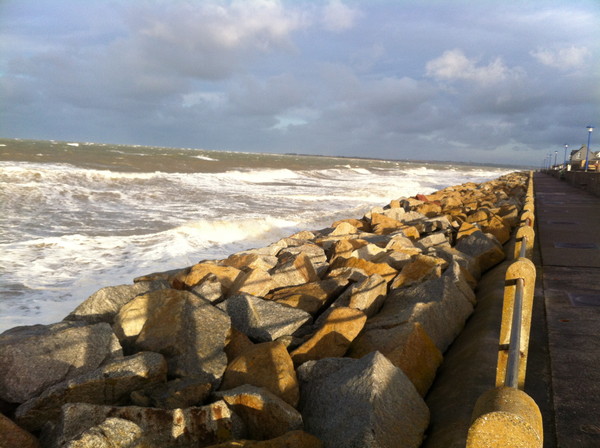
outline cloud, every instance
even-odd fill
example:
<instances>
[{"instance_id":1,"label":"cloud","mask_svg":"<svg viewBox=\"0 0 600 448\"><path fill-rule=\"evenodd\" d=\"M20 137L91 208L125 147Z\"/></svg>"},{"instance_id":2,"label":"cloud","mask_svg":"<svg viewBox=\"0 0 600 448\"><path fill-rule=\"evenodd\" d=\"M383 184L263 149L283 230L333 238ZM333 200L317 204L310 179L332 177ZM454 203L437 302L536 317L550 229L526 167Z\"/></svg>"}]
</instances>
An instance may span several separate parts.
<instances>
[{"instance_id":1,"label":"cloud","mask_svg":"<svg viewBox=\"0 0 600 448\"><path fill-rule=\"evenodd\" d=\"M591 55L590 51L587 47L579 46L569 46L571 47L556 49L538 49L529 53L542 64L547 66L564 70L575 69L579 68L584 64Z\"/></svg>"},{"instance_id":2,"label":"cloud","mask_svg":"<svg viewBox=\"0 0 600 448\"><path fill-rule=\"evenodd\" d=\"M359 11L346 5L340 0L330 0L327 6L323 9L322 22L324 28L329 31L338 32L344 31L352 28L360 15Z\"/></svg>"},{"instance_id":3,"label":"cloud","mask_svg":"<svg viewBox=\"0 0 600 448\"><path fill-rule=\"evenodd\" d=\"M514 73L503 63L502 59L498 57L487 65L481 66L477 66L477 60L467 58L461 49L455 49L446 51L439 57L426 63L426 75L435 79L451 81L456 80L463 80L474 81L481 84L493 84L505 80Z\"/></svg>"}]
</instances>

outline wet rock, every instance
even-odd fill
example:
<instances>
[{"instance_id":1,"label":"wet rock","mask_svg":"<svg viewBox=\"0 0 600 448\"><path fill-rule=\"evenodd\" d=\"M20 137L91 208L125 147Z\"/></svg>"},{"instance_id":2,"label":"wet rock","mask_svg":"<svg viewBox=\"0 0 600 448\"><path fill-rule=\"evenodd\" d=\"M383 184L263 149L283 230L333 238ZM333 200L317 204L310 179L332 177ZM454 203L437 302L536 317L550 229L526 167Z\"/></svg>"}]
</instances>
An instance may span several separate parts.
<instances>
[{"instance_id":1,"label":"wet rock","mask_svg":"<svg viewBox=\"0 0 600 448\"><path fill-rule=\"evenodd\" d=\"M0 334L0 398L10 403L22 403L38 395L51 386L62 381L90 372L110 358L122 356L121 348L109 324L105 323L89 324L82 322L61 322L53 324L16 327Z\"/></svg>"},{"instance_id":2,"label":"wet rock","mask_svg":"<svg viewBox=\"0 0 600 448\"><path fill-rule=\"evenodd\" d=\"M297 405L299 397L299 387L293 363L285 346L279 342L268 342L255 345L249 348L229 364L224 375L220 390L229 390L247 384L259 387L263 387L282 399L293 407Z\"/></svg>"},{"instance_id":3,"label":"wet rock","mask_svg":"<svg viewBox=\"0 0 600 448\"><path fill-rule=\"evenodd\" d=\"M129 285L110 286L102 288L90 296L66 317L64 321L85 321L89 323L106 322L112 324L115 317L121 307L138 295L147 293L154 290L169 288L169 284L164 280L160 281L140 282Z\"/></svg>"},{"instance_id":4,"label":"wet rock","mask_svg":"<svg viewBox=\"0 0 600 448\"><path fill-rule=\"evenodd\" d=\"M250 439L263 440L278 437L290 431L303 429L302 415L293 407L267 389L246 384L227 391L216 392L215 396L225 401L228 405L245 423L247 430L247 434Z\"/></svg>"},{"instance_id":5,"label":"wet rock","mask_svg":"<svg viewBox=\"0 0 600 448\"><path fill-rule=\"evenodd\" d=\"M303 325L312 321L311 315L303 310L294 308L247 294L233 295L217 306L230 316L234 327L251 338L263 342L275 340L279 337L292 334Z\"/></svg>"},{"instance_id":6,"label":"wet rock","mask_svg":"<svg viewBox=\"0 0 600 448\"><path fill-rule=\"evenodd\" d=\"M376 351L360 359L347 359L341 367L329 372L325 369L319 369L319 363L329 364L329 360L307 362L298 368L298 374L302 382L300 410L302 414L306 430L315 435L328 447L401 447L418 448L423 440L423 434L429 422L429 410L412 383L402 371L390 363L385 356Z\"/></svg>"},{"instance_id":7,"label":"wet rock","mask_svg":"<svg viewBox=\"0 0 600 448\"><path fill-rule=\"evenodd\" d=\"M58 420L61 406L66 403L81 402L96 404L121 404L128 401L130 393L144 386L166 381L167 366L163 356L157 353L144 352L128 357L113 360L93 371L57 384L44 391L40 396L31 399L18 407L15 416L19 425L31 431L39 430L45 422Z\"/></svg>"}]
</instances>

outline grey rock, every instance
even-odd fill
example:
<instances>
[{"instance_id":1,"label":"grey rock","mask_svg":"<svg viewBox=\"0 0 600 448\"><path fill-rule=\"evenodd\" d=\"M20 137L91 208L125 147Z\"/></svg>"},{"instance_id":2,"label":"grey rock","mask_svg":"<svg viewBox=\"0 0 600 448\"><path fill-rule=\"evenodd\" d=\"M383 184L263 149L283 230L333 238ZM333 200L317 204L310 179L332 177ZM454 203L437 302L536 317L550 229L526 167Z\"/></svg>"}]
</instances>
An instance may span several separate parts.
<instances>
[{"instance_id":1,"label":"grey rock","mask_svg":"<svg viewBox=\"0 0 600 448\"><path fill-rule=\"evenodd\" d=\"M443 276L449 278L455 285L474 306L477 300L473 289L466 278L464 273L459 263L456 259L453 259L448 268L444 271Z\"/></svg>"},{"instance_id":2,"label":"grey rock","mask_svg":"<svg viewBox=\"0 0 600 448\"><path fill-rule=\"evenodd\" d=\"M122 356L121 347L108 323L89 324L82 322L60 322L53 324L16 327L6 331L0 335L0 398L8 402L22 403L40 394L47 388L57 383L92 371L108 359Z\"/></svg>"},{"instance_id":3,"label":"grey rock","mask_svg":"<svg viewBox=\"0 0 600 448\"><path fill-rule=\"evenodd\" d=\"M99 425L92 427L85 431L75 439L67 442L62 446L65 448L111 448L117 447L138 448L148 448L148 443L144 438L143 429L131 421L119 418L108 418Z\"/></svg>"},{"instance_id":4,"label":"grey rock","mask_svg":"<svg viewBox=\"0 0 600 448\"><path fill-rule=\"evenodd\" d=\"M450 265L455 260L460 266L468 271L472 275L475 280L479 279L481 275L478 262L474 257L450 247L444 246L438 246L433 248L433 250L428 254L444 259Z\"/></svg>"},{"instance_id":5,"label":"grey rock","mask_svg":"<svg viewBox=\"0 0 600 448\"><path fill-rule=\"evenodd\" d=\"M130 406L120 407L95 405L84 403L69 403L62 407L60 420L52 432L46 436L48 446L57 447L63 447L70 441L81 437L83 433L103 423L108 418L115 418L127 420L139 426L143 431L146 448L172 448L205 447L227 440L244 438L246 434L244 423L239 417L232 412L224 401L218 401L206 406L171 410Z\"/></svg>"},{"instance_id":6,"label":"grey rock","mask_svg":"<svg viewBox=\"0 0 600 448\"><path fill-rule=\"evenodd\" d=\"M456 244L455 249L475 258L482 273L504 260L505 254L502 247L494 236L477 231L469 235L460 239Z\"/></svg>"},{"instance_id":7,"label":"grey rock","mask_svg":"<svg viewBox=\"0 0 600 448\"><path fill-rule=\"evenodd\" d=\"M288 247L282 250L279 254L281 256L285 254L297 255L301 253L306 254L320 278L328 270L329 264L324 249L313 243L303 241L302 244L295 246L288 245Z\"/></svg>"},{"instance_id":8,"label":"grey rock","mask_svg":"<svg viewBox=\"0 0 600 448\"><path fill-rule=\"evenodd\" d=\"M187 408L188 407L202 405L209 396L213 388L211 383L208 383L202 379L191 377L185 378L178 378L169 382L152 385L143 389L137 390L131 393L131 400L134 405L148 407L153 407L167 409Z\"/></svg>"},{"instance_id":9,"label":"grey rock","mask_svg":"<svg viewBox=\"0 0 600 448\"><path fill-rule=\"evenodd\" d=\"M241 294L232 296L217 306L231 317L232 325L237 329L256 341L265 342L272 341L282 336L291 335L302 326L312 321L312 316L307 312L271 301L266 300L247 294Z\"/></svg>"},{"instance_id":10,"label":"grey rock","mask_svg":"<svg viewBox=\"0 0 600 448\"><path fill-rule=\"evenodd\" d=\"M94 404L122 404L128 401L131 392L147 385L166 381L167 366L164 357L158 353L144 352L132 356L114 360L93 371L57 384L44 391L41 395L26 402L17 408L15 415L19 425L31 431L39 430L45 422L58 420L61 406L66 403L83 402Z\"/></svg>"},{"instance_id":11,"label":"grey rock","mask_svg":"<svg viewBox=\"0 0 600 448\"><path fill-rule=\"evenodd\" d=\"M379 311L385 300L387 292L387 281L378 274L374 274L359 282L350 285L334 302L330 307L349 307L363 311L367 317L372 317Z\"/></svg>"},{"instance_id":12,"label":"grey rock","mask_svg":"<svg viewBox=\"0 0 600 448\"><path fill-rule=\"evenodd\" d=\"M424 251L432 247L442 246L451 247L448 239L444 232L437 232L429 235L425 237L419 239L415 244L416 247L420 248Z\"/></svg>"},{"instance_id":13,"label":"grey rock","mask_svg":"<svg viewBox=\"0 0 600 448\"><path fill-rule=\"evenodd\" d=\"M278 437L290 431L303 429L303 422L301 414L293 407L267 389L246 384L226 391L216 392L215 396L225 401L236 414L241 417L246 426L249 439L256 440L265 440Z\"/></svg>"},{"instance_id":14,"label":"grey rock","mask_svg":"<svg viewBox=\"0 0 600 448\"><path fill-rule=\"evenodd\" d=\"M366 323L366 329L381 328L386 328L406 322L419 322L437 346L439 350L443 353L461 331L467 319L473 313L473 304L454 283L452 279L446 276L442 276L409 288L400 288L392 291L388 296L380 313Z\"/></svg>"},{"instance_id":15,"label":"grey rock","mask_svg":"<svg viewBox=\"0 0 600 448\"><path fill-rule=\"evenodd\" d=\"M214 274L209 274L198 284L191 289L191 292L195 294L199 297L209 302L216 304L224 299L224 290L223 286Z\"/></svg>"},{"instance_id":16,"label":"grey rock","mask_svg":"<svg viewBox=\"0 0 600 448\"><path fill-rule=\"evenodd\" d=\"M89 297L67 316L65 317L64 321L77 321L82 320L90 323L105 322L112 324L115 316L121 307L138 295L146 293L155 290L169 288L169 284L164 280L158 280L150 282L140 282L129 285L123 285L106 287L99 290Z\"/></svg>"},{"instance_id":17,"label":"grey rock","mask_svg":"<svg viewBox=\"0 0 600 448\"><path fill-rule=\"evenodd\" d=\"M398 271L401 271L404 266L408 264L412 261L412 256L409 254L401 252L394 250L383 252L374 257L371 261L378 263L386 263Z\"/></svg>"},{"instance_id":18,"label":"grey rock","mask_svg":"<svg viewBox=\"0 0 600 448\"><path fill-rule=\"evenodd\" d=\"M139 349L157 352L162 354L166 357L169 369L169 375L173 377L181 377L192 376L203 378L217 386L221 379L227 365L227 359L224 349L230 331L231 325L229 316L206 301L197 297L190 292L180 291L185 294L171 296L159 306L153 309L135 342L135 346Z\"/></svg>"},{"instance_id":19,"label":"grey rock","mask_svg":"<svg viewBox=\"0 0 600 448\"><path fill-rule=\"evenodd\" d=\"M394 366L380 352L373 352L358 360L350 359L333 363L326 359L319 361L310 361L299 367L298 372L302 382L300 408L303 418L306 431L320 438L326 447L337 448L369 448L374 447L388 448L397 447L418 448L423 440L423 434L429 423L429 410L412 383L400 369ZM318 363L326 363L325 369L319 369ZM334 370L335 363L340 367Z\"/></svg>"}]
</instances>

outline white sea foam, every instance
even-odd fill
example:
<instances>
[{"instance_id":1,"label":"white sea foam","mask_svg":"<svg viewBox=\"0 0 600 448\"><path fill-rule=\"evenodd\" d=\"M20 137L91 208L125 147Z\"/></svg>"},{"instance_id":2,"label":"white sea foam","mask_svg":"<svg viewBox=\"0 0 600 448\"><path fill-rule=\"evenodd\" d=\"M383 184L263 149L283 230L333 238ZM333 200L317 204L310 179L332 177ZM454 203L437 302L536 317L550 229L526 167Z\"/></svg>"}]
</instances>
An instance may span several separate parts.
<instances>
[{"instance_id":1,"label":"white sea foam","mask_svg":"<svg viewBox=\"0 0 600 448\"><path fill-rule=\"evenodd\" d=\"M294 170L288 169L233 169L220 173L178 173L156 172L136 173L88 169L68 164L0 162L0 202L3 212L0 216L0 292L0 331L16 325L53 322L61 319L79 303L96 290L104 286L129 283L138 275L192 265L202 259L218 259L240 250L267 245L298 230L324 228L337 219L361 216L373 206L383 205L393 199L418 193L429 193L444 187L469 181L480 182L496 177L510 170L454 168L445 171L431 166L404 169L396 163L374 170L353 165L339 165L325 169Z\"/></svg>"}]
</instances>

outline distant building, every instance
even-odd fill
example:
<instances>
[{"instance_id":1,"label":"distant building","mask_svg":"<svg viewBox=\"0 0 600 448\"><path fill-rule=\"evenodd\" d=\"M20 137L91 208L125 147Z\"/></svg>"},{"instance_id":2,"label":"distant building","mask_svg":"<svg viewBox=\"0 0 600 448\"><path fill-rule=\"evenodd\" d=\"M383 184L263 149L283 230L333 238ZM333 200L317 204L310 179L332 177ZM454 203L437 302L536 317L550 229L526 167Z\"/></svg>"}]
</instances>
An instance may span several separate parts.
<instances>
[{"instance_id":1,"label":"distant building","mask_svg":"<svg viewBox=\"0 0 600 448\"><path fill-rule=\"evenodd\" d=\"M572 150L570 154L570 162L572 169L584 169L585 165L587 153L587 145L583 145L577 150ZM600 152L590 152L590 160L588 164L590 169L595 169L598 164L600 164Z\"/></svg>"}]
</instances>

